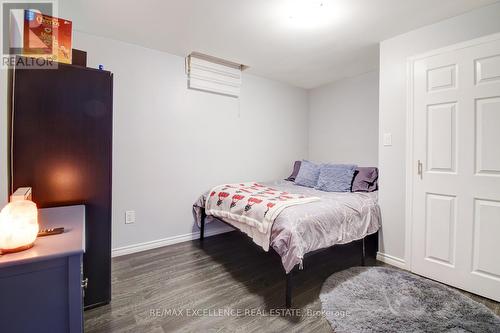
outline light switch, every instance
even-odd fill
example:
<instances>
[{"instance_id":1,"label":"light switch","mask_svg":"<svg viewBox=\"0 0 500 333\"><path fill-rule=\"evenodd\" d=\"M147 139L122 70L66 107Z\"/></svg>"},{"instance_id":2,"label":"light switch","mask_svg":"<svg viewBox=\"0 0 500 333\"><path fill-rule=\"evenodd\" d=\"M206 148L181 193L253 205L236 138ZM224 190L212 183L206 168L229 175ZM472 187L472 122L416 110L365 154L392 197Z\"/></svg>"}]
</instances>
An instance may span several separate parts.
<instances>
[{"instance_id":1,"label":"light switch","mask_svg":"<svg viewBox=\"0 0 500 333\"><path fill-rule=\"evenodd\" d=\"M386 146L392 146L392 133L384 133L383 140L383 145Z\"/></svg>"}]
</instances>

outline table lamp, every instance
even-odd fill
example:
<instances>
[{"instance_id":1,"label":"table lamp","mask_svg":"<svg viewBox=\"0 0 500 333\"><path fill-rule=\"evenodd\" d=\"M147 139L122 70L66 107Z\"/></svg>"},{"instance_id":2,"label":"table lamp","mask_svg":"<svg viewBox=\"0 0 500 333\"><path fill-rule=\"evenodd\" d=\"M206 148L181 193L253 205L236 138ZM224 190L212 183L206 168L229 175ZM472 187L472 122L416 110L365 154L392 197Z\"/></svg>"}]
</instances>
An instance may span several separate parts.
<instances>
[{"instance_id":1,"label":"table lamp","mask_svg":"<svg viewBox=\"0 0 500 333\"><path fill-rule=\"evenodd\" d=\"M33 246L39 230L38 219L38 212L36 204L29 200L17 200L9 203L0 211L0 252L2 254L21 251L31 248Z\"/></svg>"}]
</instances>

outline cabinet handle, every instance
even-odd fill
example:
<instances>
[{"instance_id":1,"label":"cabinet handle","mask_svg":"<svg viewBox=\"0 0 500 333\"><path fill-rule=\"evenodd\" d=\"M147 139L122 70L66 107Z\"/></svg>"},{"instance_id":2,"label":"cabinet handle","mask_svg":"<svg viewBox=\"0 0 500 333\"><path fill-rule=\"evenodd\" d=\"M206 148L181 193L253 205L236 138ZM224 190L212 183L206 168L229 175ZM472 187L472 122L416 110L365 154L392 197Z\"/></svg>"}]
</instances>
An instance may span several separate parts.
<instances>
[{"instance_id":1,"label":"cabinet handle","mask_svg":"<svg viewBox=\"0 0 500 333\"><path fill-rule=\"evenodd\" d=\"M88 278L86 278L82 280L81 287L85 289L88 287Z\"/></svg>"},{"instance_id":2,"label":"cabinet handle","mask_svg":"<svg viewBox=\"0 0 500 333\"><path fill-rule=\"evenodd\" d=\"M418 161L417 168L417 172L420 177L421 180L423 177L423 165L421 161L419 159Z\"/></svg>"}]
</instances>

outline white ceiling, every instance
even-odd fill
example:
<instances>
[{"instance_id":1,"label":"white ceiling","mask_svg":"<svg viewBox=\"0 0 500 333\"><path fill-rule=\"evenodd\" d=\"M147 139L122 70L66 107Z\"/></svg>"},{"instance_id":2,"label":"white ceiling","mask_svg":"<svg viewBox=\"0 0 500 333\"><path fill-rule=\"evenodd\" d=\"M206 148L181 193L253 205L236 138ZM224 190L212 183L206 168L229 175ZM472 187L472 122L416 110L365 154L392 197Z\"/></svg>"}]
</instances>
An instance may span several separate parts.
<instances>
[{"instance_id":1,"label":"white ceiling","mask_svg":"<svg viewBox=\"0 0 500 333\"><path fill-rule=\"evenodd\" d=\"M58 16L73 20L74 29L93 34L112 38L164 51L181 56L197 51L250 66L250 72L305 88L311 88L346 77L378 69L378 42L391 37L465 12L499 0L182 0L59 0L60 8Z\"/></svg>"}]
</instances>

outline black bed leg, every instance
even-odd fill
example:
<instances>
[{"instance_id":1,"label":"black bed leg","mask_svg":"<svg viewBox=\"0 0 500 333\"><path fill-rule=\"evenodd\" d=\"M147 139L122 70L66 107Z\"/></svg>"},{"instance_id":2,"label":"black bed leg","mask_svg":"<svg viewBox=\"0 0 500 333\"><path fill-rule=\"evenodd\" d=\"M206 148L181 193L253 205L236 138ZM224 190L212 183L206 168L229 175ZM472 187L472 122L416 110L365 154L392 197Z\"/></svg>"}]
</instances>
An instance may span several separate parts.
<instances>
[{"instance_id":1,"label":"black bed leg","mask_svg":"<svg viewBox=\"0 0 500 333\"><path fill-rule=\"evenodd\" d=\"M205 208L201 208L200 221L200 241L203 241L204 239L205 220L206 217Z\"/></svg>"},{"instance_id":2,"label":"black bed leg","mask_svg":"<svg viewBox=\"0 0 500 333\"><path fill-rule=\"evenodd\" d=\"M364 266L366 265L365 260L365 238L363 238L362 241L362 246L361 261L361 265Z\"/></svg>"},{"instance_id":3,"label":"black bed leg","mask_svg":"<svg viewBox=\"0 0 500 333\"><path fill-rule=\"evenodd\" d=\"M287 309L291 308L292 290L292 271L291 271L287 274L286 275L286 287L285 304Z\"/></svg>"}]
</instances>

